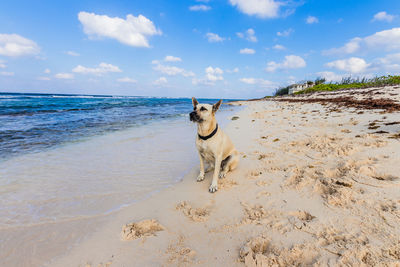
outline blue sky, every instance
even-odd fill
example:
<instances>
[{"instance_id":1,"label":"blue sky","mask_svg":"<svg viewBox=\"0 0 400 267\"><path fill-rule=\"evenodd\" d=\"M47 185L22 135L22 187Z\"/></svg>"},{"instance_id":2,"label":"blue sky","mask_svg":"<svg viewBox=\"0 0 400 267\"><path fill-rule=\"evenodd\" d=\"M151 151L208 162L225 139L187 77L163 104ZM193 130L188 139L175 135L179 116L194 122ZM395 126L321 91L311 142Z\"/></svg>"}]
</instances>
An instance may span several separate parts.
<instances>
[{"instance_id":1,"label":"blue sky","mask_svg":"<svg viewBox=\"0 0 400 267\"><path fill-rule=\"evenodd\" d=\"M92 94L131 95L179 97L247 98L260 97L272 94L276 88L307 79L314 79L320 76L335 81L344 76L370 76L400 73L400 1L346 0L305 0L301 1L253 0L118 1L3 1L0 5L0 92L26 92Z\"/></svg>"}]
</instances>

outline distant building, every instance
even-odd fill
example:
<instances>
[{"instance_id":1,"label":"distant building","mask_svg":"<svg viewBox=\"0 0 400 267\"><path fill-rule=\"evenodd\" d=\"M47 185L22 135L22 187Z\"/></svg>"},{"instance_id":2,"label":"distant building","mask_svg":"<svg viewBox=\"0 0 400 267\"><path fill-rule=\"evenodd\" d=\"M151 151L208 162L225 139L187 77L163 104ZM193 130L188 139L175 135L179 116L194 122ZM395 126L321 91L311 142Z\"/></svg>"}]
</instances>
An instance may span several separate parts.
<instances>
[{"instance_id":1,"label":"distant building","mask_svg":"<svg viewBox=\"0 0 400 267\"><path fill-rule=\"evenodd\" d=\"M288 94L293 94L300 91L304 90L310 87L314 86L314 82L303 82L305 83L297 84L293 84L289 86Z\"/></svg>"}]
</instances>

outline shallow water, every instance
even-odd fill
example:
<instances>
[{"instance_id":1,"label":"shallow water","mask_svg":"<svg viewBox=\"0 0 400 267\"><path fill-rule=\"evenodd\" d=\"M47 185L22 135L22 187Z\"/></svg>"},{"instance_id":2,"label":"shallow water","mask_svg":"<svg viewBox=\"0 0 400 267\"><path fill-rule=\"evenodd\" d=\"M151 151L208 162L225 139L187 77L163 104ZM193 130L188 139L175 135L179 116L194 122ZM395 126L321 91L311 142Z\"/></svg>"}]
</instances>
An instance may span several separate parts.
<instances>
[{"instance_id":1,"label":"shallow water","mask_svg":"<svg viewBox=\"0 0 400 267\"><path fill-rule=\"evenodd\" d=\"M152 112L141 112L140 114L157 113L152 120L144 120L140 115L136 116L137 121L132 125L132 118L127 115L128 111L113 111L123 113L120 122L116 114L104 119L95 119L99 124L82 125L82 133L75 135L69 131L75 121L52 115L40 125L40 118L28 118L21 114L21 121L17 121L12 126L2 125L0 129L13 128L23 133L24 139L20 143L12 145L15 152L7 152L8 148L4 149L3 145L12 143L19 139L4 138L0 141L2 153L8 153L6 159L0 160L0 229L67 221L72 219L85 218L106 214L144 198L176 182L197 163L197 155L194 144L196 128L188 119L187 113L191 111L190 99L172 100L178 103L173 105L170 99L157 100L163 108L168 107L166 112L158 111L151 105ZM218 116L221 125L227 122L226 117L233 112L231 107L223 107ZM29 124L37 124L45 136L32 134ZM47 129L61 127L65 133L60 137ZM118 126L111 130L102 124L111 120ZM77 117L90 117L91 115L81 114ZM50 145L46 140L57 140ZM2 111L4 116L6 108L2 107ZM128 116L126 126L123 121ZM96 116L102 116L98 111Z\"/></svg>"}]
</instances>

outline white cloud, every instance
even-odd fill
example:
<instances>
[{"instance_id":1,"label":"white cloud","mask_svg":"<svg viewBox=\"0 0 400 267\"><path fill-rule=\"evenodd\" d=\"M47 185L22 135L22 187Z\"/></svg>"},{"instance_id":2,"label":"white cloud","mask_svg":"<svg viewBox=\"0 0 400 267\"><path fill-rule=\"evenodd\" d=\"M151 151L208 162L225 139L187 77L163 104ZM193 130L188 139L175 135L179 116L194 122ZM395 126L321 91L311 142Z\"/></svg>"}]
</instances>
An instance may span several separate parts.
<instances>
[{"instance_id":1,"label":"white cloud","mask_svg":"<svg viewBox=\"0 0 400 267\"><path fill-rule=\"evenodd\" d=\"M244 38L249 41L252 42L256 42L258 41L256 35L255 37L255 33L254 29L250 28L244 33L239 32L235 34L240 38Z\"/></svg>"},{"instance_id":2,"label":"white cloud","mask_svg":"<svg viewBox=\"0 0 400 267\"><path fill-rule=\"evenodd\" d=\"M131 78L127 77L125 77L117 79L117 82L124 83L136 83L137 81Z\"/></svg>"},{"instance_id":3,"label":"white cloud","mask_svg":"<svg viewBox=\"0 0 400 267\"><path fill-rule=\"evenodd\" d=\"M65 54L72 56L76 56L74 57L79 56L80 56L80 54L74 51L66 51Z\"/></svg>"},{"instance_id":4,"label":"white cloud","mask_svg":"<svg viewBox=\"0 0 400 267\"><path fill-rule=\"evenodd\" d=\"M287 55L289 56L285 56L285 58L283 62L279 63L277 63L273 61L268 62L265 70L268 72L273 72L277 70L282 70L293 69L302 68L306 66L306 62L305 61L302 57L294 55Z\"/></svg>"},{"instance_id":5,"label":"white cloud","mask_svg":"<svg viewBox=\"0 0 400 267\"><path fill-rule=\"evenodd\" d=\"M351 57L351 58L333 61L333 62L326 63L325 66L332 68L335 68L342 71L346 71L354 74L357 73L362 73L366 71L371 64L366 63L365 59L355 57Z\"/></svg>"},{"instance_id":6,"label":"white cloud","mask_svg":"<svg viewBox=\"0 0 400 267\"><path fill-rule=\"evenodd\" d=\"M160 72L164 74L171 75L169 76L181 75L185 77L189 77L194 76L194 73L191 71L187 71L182 68L177 67L175 66L171 66L163 65L157 62L153 68L155 70Z\"/></svg>"},{"instance_id":7,"label":"white cloud","mask_svg":"<svg viewBox=\"0 0 400 267\"><path fill-rule=\"evenodd\" d=\"M295 31L291 28L288 29L281 32L277 32L277 36L283 37L287 37Z\"/></svg>"},{"instance_id":8,"label":"white cloud","mask_svg":"<svg viewBox=\"0 0 400 267\"><path fill-rule=\"evenodd\" d=\"M125 19L117 17L110 17L106 15L98 15L93 13L83 12L79 12L78 17L79 21L82 23L84 32L91 38L96 37L103 37L115 39L121 43L131 46L140 47L149 47L148 37L155 35L161 35L161 31L155 27L152 21L141 15L136 17L130 14L127 15Z\"/></svg>"},{"instance_id":9,"label":"white cloud","mask_svg":"<svg viewBox=\"0 0 400 267\"><path fill-rule=\"evenodd\" d=\"M44 73L47 74L51 73L51 70L47 68L47 69L44 70Z\"/></svg>"},{"instance_id":10,"label":"white cloud","mask_svg":"<svg viewBox=\"0 0 400 267\"><path fill-rule=\"evenodd\" d=\"M222 37L217 34L209 32L209 33L206 34L206 36L208 40L210 43L215 42L221 42L225 40L226 39Z\"/></svg>"},{"instance_id":11,"label":"white cloud","mask_svg":"<svg viewBox=\"0 0 400 267\"><path fill-rule=\"evenodd\" d=\"M372 48L388 50L399 50L400 48L400 28L392 28L392 29L379 32L376 33L370 36L364 37L364 41L369 48Z\"/></svg>"},{"instance_id":12,"label":"white cloud","mask_svg":"<svg viewBox=\"0 0 400 267\"><path fill-rule=\"evenodd\" d=\"M0 34L0 55L12 57L15 57L27 55L35 55L39 53L40 49L38 45L33 41L23 37L17 34Z\"/></svg>"},{"instance_id":13,"label":"white cloud","mask_svg":"<svg viewBox=\"0 0 400 267\"><path fill-rule=\"evenodd\" d=\"M189 9L191 11L207 11L211 9L211 7L206 5L192 5L194 6L190 6Z\"/></svg>"},{"instance_id":14,"label":"white cloud","mask_svg":"<svg viewBox=\"0 0 400 267\"><path fill-rule=\"evenodd\" d=\"M253 49L247 48L243 48L245 49L240 49L240 54L255 54L255 50Z\"/></svg>"},{"instance_id":15,"label":"white cloud","mask_svg":"<svg viewBox=\"0 0 400 267\"><path fill-rule=\"evenodd\" d=\"M286 49L283 45L277 44L274 46L273 45L273 49L278 50L285 50Z\"/></svg>"},{"instance_id":16,"label":"white cloud","mask_svg":"<svg viewBox=\"0 0 400 267\"><path fill-rule=\"evenodd\" d=\"M210 66L205 69L207 79L210 81L215 81L222 80L224 79L222 75L223 74L223 70L219 68L218 67L214 68Z\"/></svg>"},{"instance_id":17,"label":"white cloud","mask_svg":"<svg viewBox=\"0 0 400 267\"><path fill-rule=\"evenodd\" d=\"M13 72L0 72L0 75L5 76L14 76L15 73Z\"/></svg>"},{"instance_id":18,"label":"white cloud","mask_svg":"<svg viewBox=\"0 0 400 267\"><path fill-rule=\"evenodd\" d=\"M337 74L333 72L328 71L325 71L321 72L317 72L318 77L325 78L327 82L335 82L340 81L343 77L343 75Z\"/></svg>"},{"instance_id":19,"label":"white cloud","mask_svg":"<svg viewBox=\"0 0 400 267\"><path fill-rule=\"evenodd\" d=\"M0 68L6 68L7 67L5 63L5 61L0 60Z\"/></svg>"},{"instance_id":20,"label":"white cloud","mask_svg":"<svg viewBox=\"0 0 400 267\"><path fill-rule=\"evenodd\" d=\"M308 24L312 24L320 22L318 21L320 20L316 17L314 16L308 16L306 20L307 25Z\"/></svg>"},{"instance_id":21,"label":"white cloud","mask_svg":"<svg viewBox=\"0 0 400 267\"><path fill-rule=\"evenodd\" d=\"M343 46L338 48L334 48L327 50L323 51L322 54L325 55L344 54L350 54L355 52L359 50L361 45L361 42L364 41L360 38L356 37L352 39L347 43Z\"/></svg>"},{"instance_id":22,"label":"white cloud","mask_svg":"<svg viewBox=\"0 0 400 267\"><path fill-rule=\"evenodd\" d=\"M81 65L79 65L72 70L72 72L84 74L88 74L101 75L110 72L122 72L119 68L119 67L114 65L102 62L102 63L99 64L98 67L94 68L85 67Z\"/></svg>"},{"instance_id":23,"label":"white cloud","mask_svg":"<svg viewBox=\"0 0 400 267\"><path fill-rule=\"evenodd\" d=\"M182 61L181 58L168 55L164 58L164 61L169 62L178 62Z\"/></svg>"},{"instance_id":24,"label":"white cloud","mask_svg":"<svg viewBox=\"0 0 400 267\"><path fill-rule=\"evenodd\" d=\"M230 4L233 6L237 6L238 9L242 12L248 15L254 15L260 18L273 18L278 17L279 13L279 9L282 4L279 2L274 1L276 0L229 0Z\"/></svg>"},{"instance_id":25,"label":"white cloud","mask_svg":"<svg viewBox=\"0 0 400 267\"><path fill-rule=\"evenodd\" d=\"M394 54L389 54L383 57L377 59L373 61L371 68L377 69L380 70L385 70L389 72L399 72L400 70L400 53L396 53Z\"/></svg>"},{"instance_id":26,"label":"white cloud","mask_svg":"<svg viewBox=\"0 0 400 267\"><path fill-rule=\"evenodd\" d=\"M377 32L369 36L362 38L356 37L352 39L342 47L337 48L333 48L328 50L323 51L323 55L342 54L351 54L359 51L364 48L365 49L376 49L389 51L396 50L400 50L400 28L394 28L378 32Z\"/></svg>"},{"instance_id":27,"label":"white cloud","mask_svg":"<svg viewBox=\"0 0 400 267\"><path fill-rule=\"evenodd\" d=\"M276 83L272 82L268 80L253 78L242 78L238 80L240 81L247 84L252 85L256 85L267 88L272 88L276 86Z\"/></svg>"},{"instance_id":28,"label":"white cloud","mask_svg":"<svg viewBox=\"0 0 400 267\"><path fill-rule=\"evenodd\" d=\"M381 21L392 22L395 17L395 16L388 14L384 11L380 12L379 12L375 14L372 20L373 21Z\"/></svg>"},{"instance_id":29,"label":"white cloud","mask_svg":"<svg viewBox=\"0 0 400 267\"><path fill-rule=\"evenodd\" d=\"M159 86L160 86L164 85L168 83L168 79L167 81L166 77L160 77L160 78L154 81L153 84Z\"/></svg>"},{"instance_id":30,"label":"white cloud","mask_svg":"<svg viewBox=\"0 0 400 267\"><path fill-rule=\"evenodd\" d=\"M35 79L43 81L47 81L52 80L48 77L42 76L38 77Z\"/></svg>"},{"instance_id":31,"label":"white cloud","mask_svg":"<svg viewBox=\"0 0 400 267\"><path fill-rule=\"evenodd\" d=\"M239 72L239 68L235 67L235 68L231 70L227 69L226 72L229 73L238 73Z\"/></svg>"},{"instance_id":32,"label":"white cloud","mask_svg":"<svg viewBox=\"0 0 400 267\"><path fill-rule=\"evenodd\" d=\"M74 75L70 73L58 73L54 75L55 78L62 79L73 79L74 77Z\"/></svg>"}]
</instances>

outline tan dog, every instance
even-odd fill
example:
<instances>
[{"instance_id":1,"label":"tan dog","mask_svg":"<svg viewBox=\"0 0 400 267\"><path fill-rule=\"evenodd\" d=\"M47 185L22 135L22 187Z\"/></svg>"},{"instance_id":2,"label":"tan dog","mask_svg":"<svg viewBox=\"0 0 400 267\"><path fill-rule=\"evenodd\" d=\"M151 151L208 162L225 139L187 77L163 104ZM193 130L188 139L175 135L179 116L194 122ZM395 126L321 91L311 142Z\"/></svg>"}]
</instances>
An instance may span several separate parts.
<instances>
[{"instance_id":1,"label":"tan dog","mask_svg":"<svg viewBox=\"0 0 400 267\"><path fill-rule=\"evenodd\" d=\"M190 113L190 120L197 123L198 133L196 140L196 146L198 150L200 159L200 173L197 179L198 182L203 181L205 173L204 163L208 163L209 167L207 171L214 168L214 172L212 182L209 188L209 192L213 193L218 190L218 178L224 178L226 174L236 168L239 160L239 154L233 145L229 137L219 128L215 118L215 114L219 108L222 102L222 99L213 105L205 104L199 104L197 100L193 96L192 100L194 111Z\"/></svg>"}]
</instances>

